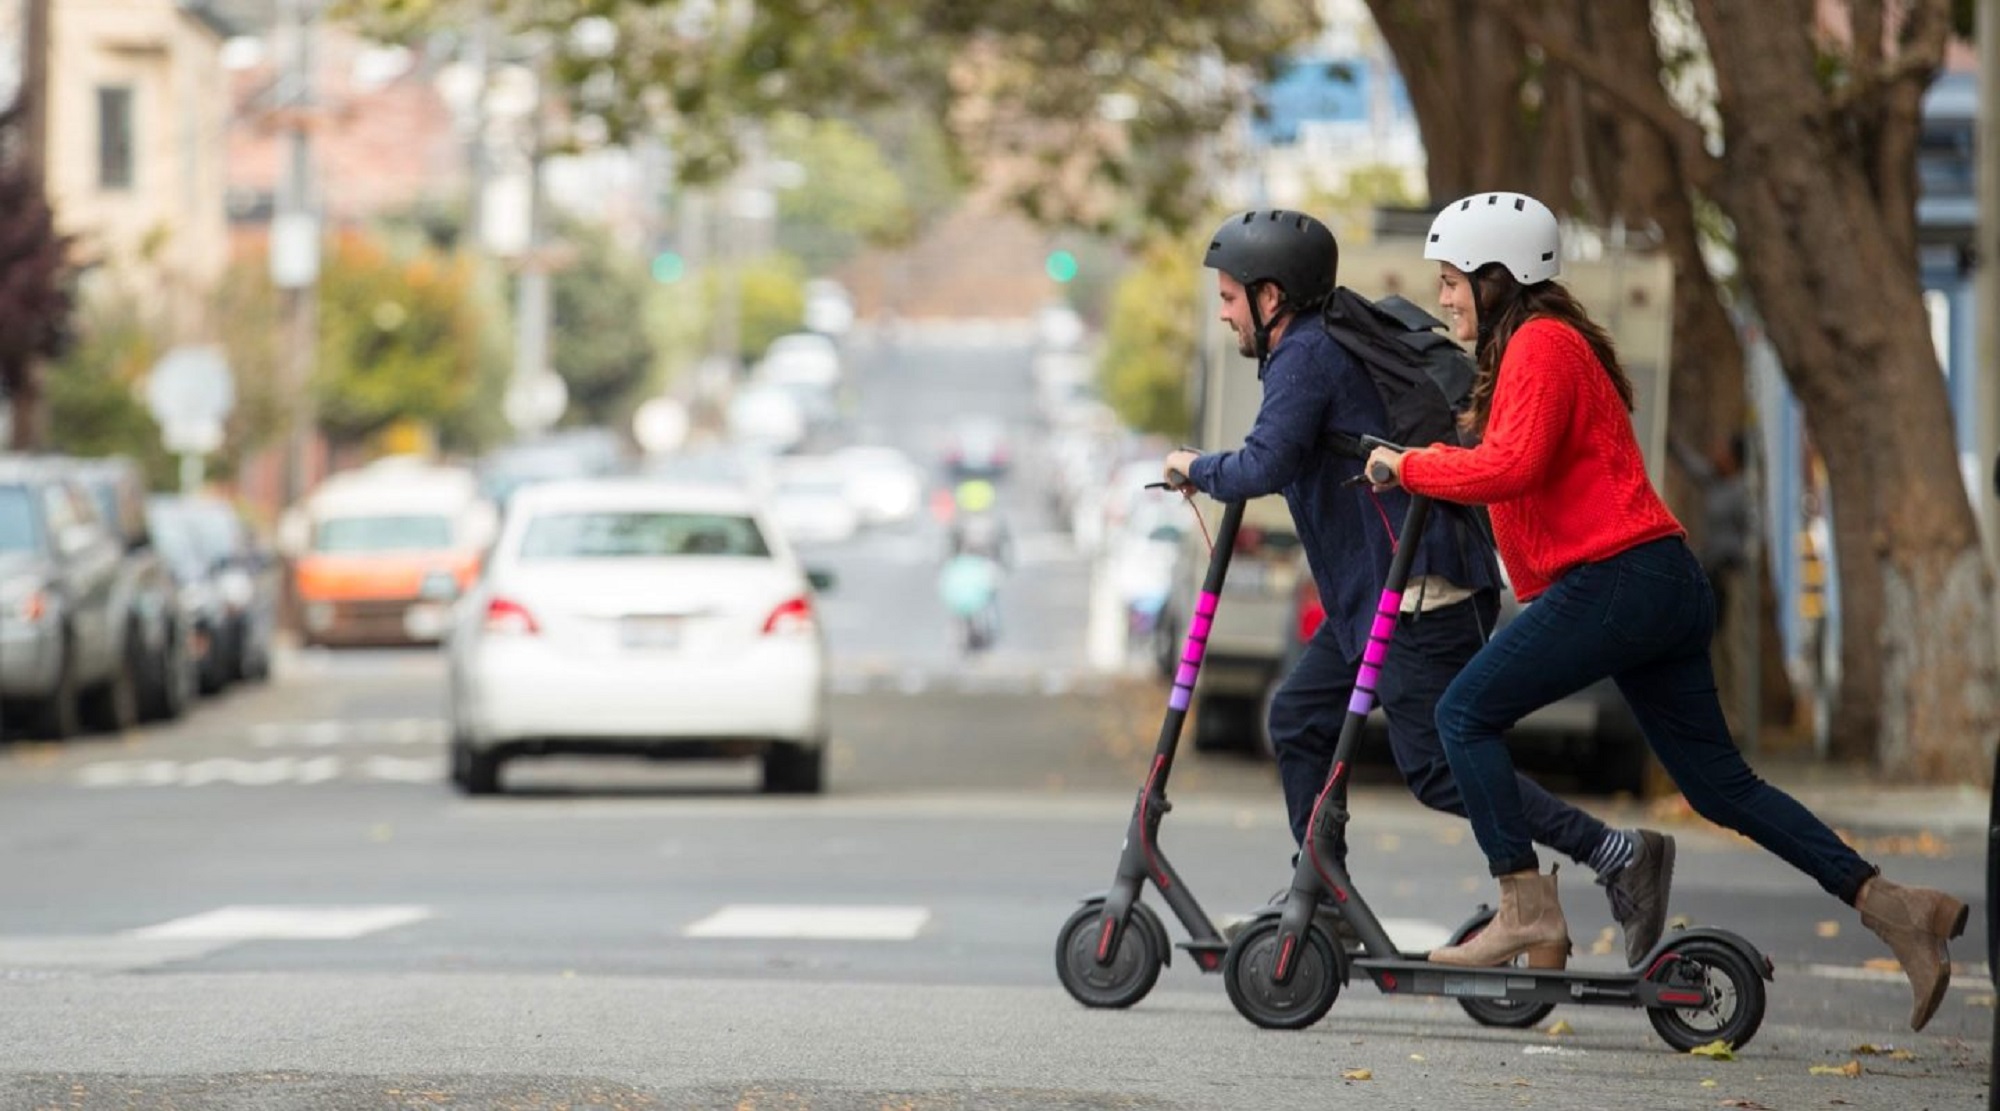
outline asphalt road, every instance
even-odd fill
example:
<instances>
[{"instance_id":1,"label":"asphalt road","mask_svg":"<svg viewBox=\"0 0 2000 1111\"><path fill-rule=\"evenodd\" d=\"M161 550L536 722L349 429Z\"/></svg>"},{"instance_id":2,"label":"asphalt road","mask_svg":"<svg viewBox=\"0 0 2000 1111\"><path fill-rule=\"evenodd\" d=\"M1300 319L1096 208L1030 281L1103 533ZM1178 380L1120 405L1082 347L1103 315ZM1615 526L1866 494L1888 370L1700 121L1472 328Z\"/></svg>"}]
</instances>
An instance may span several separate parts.
<instances>
[{"instance_id":1,"label":"asphalt road","mask_svg":"<svg viewBox=\"0 0 2000 1111\"><path fill-rule=\"evenodd\" d=\"M1165 698L1148 680L1100 676L1083 667L1078 619L1089 569L1052 539L1037 560L1043 592L1010 615L1011 649L968 664L943 651L902 571L882 567L893 535L817 554L847 571L826 617L840 660L830 792L821 798L762 798L753 768L568 760L510 768L506 796L465 800L443 785L443 669L435 652L288 653L271 685L235 691L176 726L55 746L14 744L0 760L0 1108L1280 1108L1365 1101L1370 1108L1975 1108L1984 1104L1993 996L1976 927L1956 950L1966 966L1929 1031L1906 1030L1907 990L1853 914L1771 857L1693 819L1600 799L1585 802L1620 824L1655 823L1681 840L1674 913L1752 939L1777 966L1764 1028L1733 1062L1671 1053L1637 1012L1565 1006L1535 1031L1486 1030L1446 1000L1393 1001L1351 984L1325 1020L1299 1033L1257 1030L1234 1012L1220 982L1178 957L1150 996L1127 1012L1080 1008L1055 982L1055 932L1079 900L1108 881ZM1406 949L1431 945L1492 892L1463 821L1422 811L1377 770L1354 793L1356 881ZM1163 844L1212 914L1253 908L1286 878L1290 848L1270 768L1251 759L1183 754ZM1863 845L1901 879L1978 894L1984 843L1965 832L1925 838L1901 835ZM950 407L919 387L950 359L985 359L979 381L1025 373L1025 351L940 349L898 362L903 436ZM1564 867L1564 894L1581 966L1612 968L1609 914L1586 869Z\"/></svg>"}]
</instances>

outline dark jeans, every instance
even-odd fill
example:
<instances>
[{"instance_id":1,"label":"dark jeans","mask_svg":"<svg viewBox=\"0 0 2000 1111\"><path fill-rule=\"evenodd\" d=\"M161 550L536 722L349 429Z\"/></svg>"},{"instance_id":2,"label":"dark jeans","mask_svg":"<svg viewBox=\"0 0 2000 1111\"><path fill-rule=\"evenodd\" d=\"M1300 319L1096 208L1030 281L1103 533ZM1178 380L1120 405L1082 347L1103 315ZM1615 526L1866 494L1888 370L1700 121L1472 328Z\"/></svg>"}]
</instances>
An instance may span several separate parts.
<instances>
[{"instance_id":1,"label":"dark jeans","mask_svg":"<svg viewBox=\"0 0 2000 1111\"><path fill-rule=\"evenodd\" d=\"M1719 704L1709 653L1716 608L1707 578L1681 538L1666 538L1570 570L1494 637L1451 684L1437 710L1438 723L1479 844L1495 876L1537 868L1532 815L1518 784L1502 734L1523 716L1603 678L1614 679L1656 755L1695 811L1716 824L1741 832L1816 880L1824 889L1851 904L1873 868L1791 796L1761 780L1747 765L1731 738Z\"/></svg>"},{"instance_id":2,"label":"dark jeans","mask_svg":"<svg viewBox=\"0 0 2000 1111\"><path fill-rule=\"evenodd\" d=\"M1428 612L1402 616L1395 629L1377 687L1394 760L1412 794L1429 808L1465 817L1467 813L1436 725L1436 704L1460 669L1478 653L1498 613L1497 595L1487 590L1469 600ZM1358 661L1343 657L1327 627L1322 625L1276 693L1270 711L1269 726L1295 843L1303 844L1315 800L1325 784L1358 669ZM1534 839L1584 864L1603 838L1607 827L1598 819L1552 796L1532 781L1522 778L1516 788Z\"/></svg>"}]
</instances>

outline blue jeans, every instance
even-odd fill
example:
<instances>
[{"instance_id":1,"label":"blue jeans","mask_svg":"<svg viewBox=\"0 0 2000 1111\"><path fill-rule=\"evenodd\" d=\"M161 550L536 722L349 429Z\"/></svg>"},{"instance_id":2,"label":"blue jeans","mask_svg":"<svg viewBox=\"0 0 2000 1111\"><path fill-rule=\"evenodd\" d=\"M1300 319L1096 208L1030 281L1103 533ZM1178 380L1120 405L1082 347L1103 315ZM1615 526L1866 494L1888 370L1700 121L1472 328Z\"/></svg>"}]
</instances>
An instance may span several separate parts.
<instances>
[{"instance_id":1,"label":"blue jeans","mask_svg":"<svg viewBox=\"0 0 2000 1111\"><path fill-rule=\"evenodd\" d=\"M1382 668L1377 691L1387 724L1393 758L1412 795L1429 808L1461 816L1467 813L1436 725L1436 704L1452 680L1485 643L1485 632L1494 626L1498 605L1495 593L1487 590L1466 601L1428 612L1404 616L1397 624ZM1329 629L1322 625L1274 697L1268 721L1295 843L1303 844L1315 799L1325 784L1358 669L1358 661L1343 657ZM1600 820L1552 796L1529 779L1518 782L1518 794L1534 839L1585 864L1607 830Z\"/></svg>"},{"instance_id":2,"label":"blue jeans","mask_svg":"<svg viewBox=\"0 0 2000 1111\"><path fill-rule=\"evenodd\" d=\"M1438 724L1476 836L1495 876L1539 868L1531 840L1534 829L1502 734L1525 715L1606 677L1614 680L1656 755L1695 811L1713 823L1742 833L1817 881L1825 890L1851 904L1874 869L1793 797L1761 780L1744 761L1728 730L1718 698L1709 653L1716 612L1710 585L1686 544L1677 536L1642 544L1607 559L1572 568L1493 638L1451 684L1437 708Z\"/></svg>"}]
</instances>

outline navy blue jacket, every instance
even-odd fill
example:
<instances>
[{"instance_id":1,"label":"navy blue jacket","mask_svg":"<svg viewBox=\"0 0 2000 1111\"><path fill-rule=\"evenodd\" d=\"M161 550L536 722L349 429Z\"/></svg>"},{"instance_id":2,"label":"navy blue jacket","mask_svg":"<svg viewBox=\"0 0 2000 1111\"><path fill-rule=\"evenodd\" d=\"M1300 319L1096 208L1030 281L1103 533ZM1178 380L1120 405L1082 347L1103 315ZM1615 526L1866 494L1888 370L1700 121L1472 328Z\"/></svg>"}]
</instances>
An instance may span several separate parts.
<instances>
[{"instance_id":1,"label":"navy blue jacket","mask_svg":"<svg viewBox=\"0 0 2000 1111\"><path fill-rule=\"evenodd\" d=\"M1317 314L1293 318L1262 371L1263 399L1251 429L1239 450L1201 454L1187 473L1194 487L1220 501L1236 501L1282 492L1289 507L1340 651L1350 660L1360 659L1394 550L1382 516L1398 531L1403 527L1409 497L1400 489L1372 495L1367 486L1343 486L1361 473L1362 461L1332 447L1331 433L1387 435L1385 410L1366 372L1326 330ZM1498 569L1483 539L1438 504L1431 513L1411 575L1433 574L1472 589L1498 587Z\"/></svg>"}]
</instances>

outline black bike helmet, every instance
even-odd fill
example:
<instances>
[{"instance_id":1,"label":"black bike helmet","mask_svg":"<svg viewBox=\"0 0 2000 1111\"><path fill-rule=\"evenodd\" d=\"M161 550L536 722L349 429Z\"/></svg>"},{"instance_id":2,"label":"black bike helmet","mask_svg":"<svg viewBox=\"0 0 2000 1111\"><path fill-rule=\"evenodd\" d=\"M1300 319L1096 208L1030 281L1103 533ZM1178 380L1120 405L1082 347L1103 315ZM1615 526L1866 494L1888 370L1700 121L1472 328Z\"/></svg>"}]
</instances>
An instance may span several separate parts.
<instances>
[{"instance_id":1,"label":"black bike helmet","mask_svg":"<svg viewBox=\"0 0 2000 1111\"><path fill-rule=\"evenodd\" d=\"M1285 210L1252 210L1227 219L1214 233L1203 265L1230 275L1250 291L1264 281L1277 285L1282 293L1280 313L1300 313L1316 309L1335 287L1338 264L1338 246L1332 233L1321 221L1305 213ZM1267 354L1268 336L1273 321L1262 320L1253 295L1251 309L1259 360Z\"/></svg>"}]
</instances>

